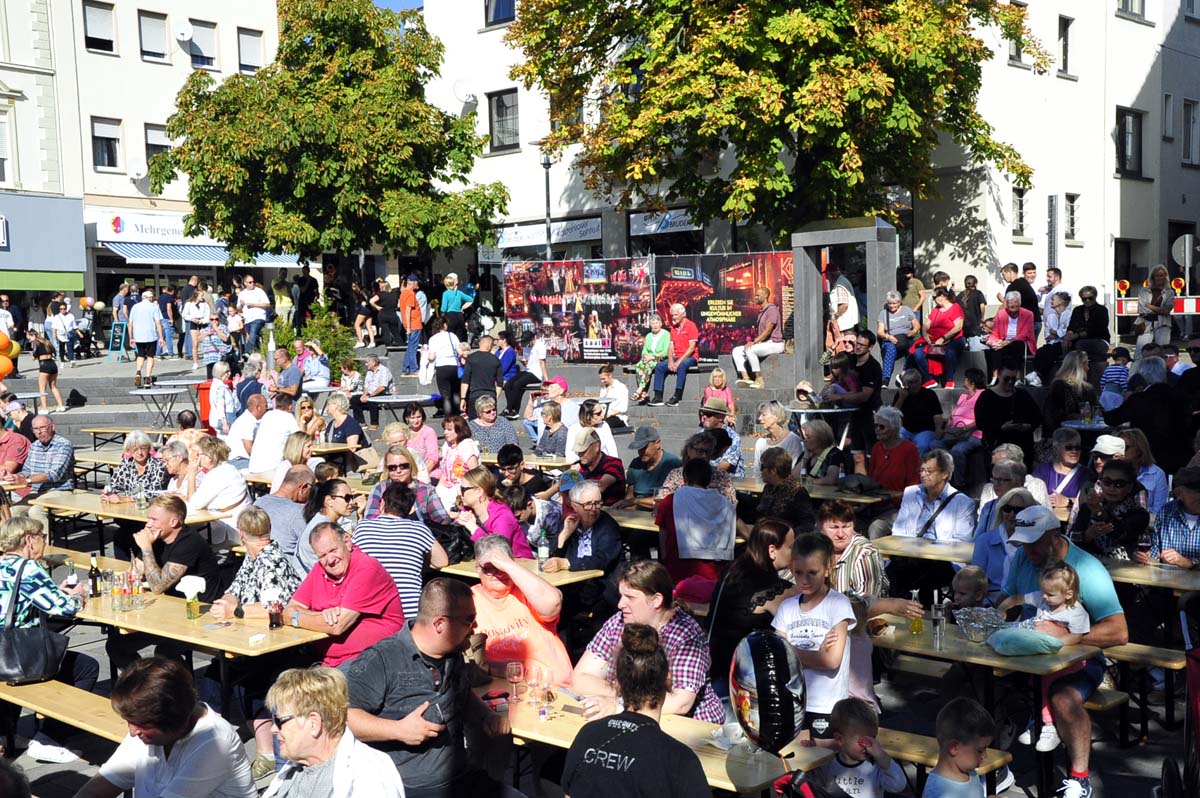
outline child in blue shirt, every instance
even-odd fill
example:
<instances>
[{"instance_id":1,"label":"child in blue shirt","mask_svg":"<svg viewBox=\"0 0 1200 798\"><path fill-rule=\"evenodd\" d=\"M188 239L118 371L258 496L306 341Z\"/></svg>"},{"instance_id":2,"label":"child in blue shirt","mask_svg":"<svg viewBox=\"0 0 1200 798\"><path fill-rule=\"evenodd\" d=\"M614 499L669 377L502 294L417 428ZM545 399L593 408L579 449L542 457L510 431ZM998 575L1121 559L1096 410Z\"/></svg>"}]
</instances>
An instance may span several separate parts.
<instances>
[{"instance_id":1,"label":"child in blue shirt","mask_svg":"<svg viewBox=\"0 0 1200 798\"><path fill-rule=\"evenodd\" d=\"M939 745L938 763L928 777L921 798L985 798L985 786L976 770L982 762L994 735L995 725L991 715L977 702L965 696L949 701L938 714L936 720L936 735Z\"/></svg>"}]
</instances>

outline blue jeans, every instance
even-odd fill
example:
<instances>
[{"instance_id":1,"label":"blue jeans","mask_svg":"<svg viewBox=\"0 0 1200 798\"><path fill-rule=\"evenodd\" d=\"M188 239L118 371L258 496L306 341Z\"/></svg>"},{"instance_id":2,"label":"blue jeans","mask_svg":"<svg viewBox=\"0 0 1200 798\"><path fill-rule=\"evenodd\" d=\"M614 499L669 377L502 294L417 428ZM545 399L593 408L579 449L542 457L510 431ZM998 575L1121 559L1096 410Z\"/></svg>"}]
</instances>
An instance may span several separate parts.
<instances>
[{"instance_id":1,"label":"blue jeans","mask_svg":"<svg viewBox=\"0 0 1200 798\"><path fill-rule=\"evenodd\" d=\"M531 441L536 442L540 439L541 425L541 421L531 421L526 419L523 422L524 427Z\"/></svg>"},{"instance_id":2,"label":"blue jeans","mask_svg":"<svg viewBox=\"0 0 1200 798\"><path fill-rule=\"evenodd\" d=\"M956 485L966 484L967 474L967 460L971 452L982 447L982 439L971 436L951 446L950 453L954 462L954 471L952 483Z\"/></svg>"},{"instance_id":3,"label":"blue jeans","mask_svg":"<svg viewBox=\"0 0 1200 798\"><path fill-rule=\"evenodd\" d=\"M162 322L162 340L158 346L157 353L158 357L168 357L173 354L174 334L174 329L172 323L164 319Z\"/></svg>"},{"instance_id":4,"label":"blue jeans","mask_svg":"<svg viewBox=\"0 0 1200 798\"><path fill-rule=\"evenodd\" d=\"M245 328L247 339L247 352L254 352L258 350L262 330L266 322L263 320L246 322Z\"/></svg>"},{"instance_id":5,"label":"blue jeans","mask_svg":"<svg viewBox=\"0 0 1200 798\"><path fill-rule=\"evenodd\" d=\"M419 351L421 344L423 330L417 329L409 332L407 338L406 351L401 371L408 374L417 373L419 370Z\"/></svg>"},{"instance_id":6,"label":"blue jeans","mask_svg":"<svg viewBox=\"0 0 1200 798\"><path fill-rule=\"evenodd\" d=\"M919 453L923 455L932 448L937 443L935 431L925 431L914 433L908 431L907 429L901 428L900 435L903 439L914 443L918 449Z\"/></svg>"},{"instance_id":7,"label":"blue jeans","mask_svg":"<svg viewBox=\"0 0 1200 798\"><path fill-rule=\"evenodd\" d=\"M675 385L675 395L682 395L684 391L687 377L687 369L696 366L698 362L695 358L689 357L679 362L677 367ZM668 364L665 358L654 368L653 391L657 394L663 394L668 371Z\"/></svg>"},{"instance_id":8,"label":"blue jeans","mask_svg":"<svg viewBox=\"0 0 1200 798\"><path fill-rule=\"evenodd\" d=\"M882 374L885 385L891 379L894 369L895 362L898 357L902 357L906 355L911 342L906 336L898 336L900 344L900 346L889 341L880 341L880 347L883 359L882 362Z\"/></svg>"},{"instance_id":9,"label":"blue jeans","mask_svg":"<svg viewBox=\"0 0 1200 798\"><path fill-rule=\"evenodd\" d=\"M964 344L963 340L960 336L947 344L945 353L942 357L943 366L941 383L954 380L957 367L957 361ZM928 366L928 356L926 350L926 344L922 343L916 347L909 359L910 364L921 372L924 381L931 379Z\"/></svg>"}]
</instances>

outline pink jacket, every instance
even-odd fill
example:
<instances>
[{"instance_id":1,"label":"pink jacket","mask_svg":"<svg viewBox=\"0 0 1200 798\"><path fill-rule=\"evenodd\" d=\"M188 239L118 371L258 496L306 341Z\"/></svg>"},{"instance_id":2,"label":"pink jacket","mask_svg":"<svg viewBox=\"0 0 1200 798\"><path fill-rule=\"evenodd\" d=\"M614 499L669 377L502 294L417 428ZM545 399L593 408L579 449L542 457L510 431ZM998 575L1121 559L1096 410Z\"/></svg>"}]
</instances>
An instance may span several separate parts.
<instances>
[{"instance_id":1,"label":"pink jacket","mask_svg":"<svg viewBox=\"0 0 1200 798\"><path fill-rule=\"evenodd\" d=\"M1021 308L1018 312L1016 340L1024 341L1027 345L1030 354L1036 353L1036 341L1034 333L1034 321L1032 312L1025 308ZM993 324L992 332L987 339L988 344L1004 339L1010 322L1010 317L1006 308L1001 308L996 315Z\"/></svg>"}]
</instances>

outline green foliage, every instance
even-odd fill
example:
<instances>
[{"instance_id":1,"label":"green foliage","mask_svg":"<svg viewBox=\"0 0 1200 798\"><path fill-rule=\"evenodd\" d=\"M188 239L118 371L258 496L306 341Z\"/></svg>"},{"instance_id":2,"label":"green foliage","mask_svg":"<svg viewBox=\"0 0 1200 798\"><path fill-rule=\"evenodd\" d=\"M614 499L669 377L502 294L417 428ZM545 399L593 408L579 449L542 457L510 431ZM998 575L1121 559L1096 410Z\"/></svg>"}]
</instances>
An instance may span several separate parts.
<instances>
[{"instance_id":1,"label":"green foliage","mask_svg":"<svg viewBox=\"0 0 1200 798\"><path fill-rule=\"evenodd\" d=\"M996 25L1005 37L1020 39L1037 72L1045 70L1050 58L1025 31L1023 7L992 0L807 0L755 3L740 0L524 0L506 39L525 54L511 74L528 88L541 87L564 116L544 146L554 154L576 140L583 145L577 160L588 188L622 207L661 207L685 201L698 222L718 218L755 220L781 236L810 220L888 211L887 186L907 186L917 197L928 195L935 183L931 156L942 139L952 140L977 161L991 162L1027 186L1032 172L1012 147L993 139L991 126L976 111L983 62L992 56L975 31ZM599 122L581 124L566 117L582 106L598 111Z\"/></svg>"},{"instance_id":2,"label":"green foliage","mask_svg":"<svg viewBox=\"0 0 1200 798\"><path fill-rule=\"evenodd\" d=\"M343 359L353 356L356 339L352 329L343 325L341 319L321 301L311 307L312 316L306 323L302 331L303 338L307 341L314 340L319 343L329 360L332 380L336 381L340 376L339 365Z\"/></svg>"},{"instance_id":3,"label":"green foliage","mask_svg":"<svg viewBox=\"0 0 1200 798\"><path fill-rule=\"evenodd\" d=\"M395 251L420 252L447 249L488 239L493 219L505 211L508 193L502 184L470 185L468 175L483 146L473 117L447 114L425 101L424 85L437 74L443 55L442 45L428 33L418 12L394 13L377 7L369 0L279 0L280 43L276 61L252 75L235 74L217 86L208 71L195 70L176 97L176 112L168 121L168 135L182 143L150 163L151 187L156 193L181 172L187 175L192 212L184 221L188 234L203 232L228 243L234 259L251 260L258 253L294 252L309 259L327 251L349 252L378 244Z\"/></svg>"}]
</instances>

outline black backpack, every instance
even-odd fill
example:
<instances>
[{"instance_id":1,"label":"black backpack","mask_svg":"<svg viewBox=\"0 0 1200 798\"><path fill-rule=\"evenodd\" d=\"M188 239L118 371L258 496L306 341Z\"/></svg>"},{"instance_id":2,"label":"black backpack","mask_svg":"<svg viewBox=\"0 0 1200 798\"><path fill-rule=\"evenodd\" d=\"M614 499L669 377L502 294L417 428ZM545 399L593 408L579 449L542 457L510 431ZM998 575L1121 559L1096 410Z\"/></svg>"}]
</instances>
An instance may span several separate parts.
<instances>
[{"instance_id":1,"label":"black backpack","mask_svg":"<svg viewBox=\"0 0 1200 798\"><path fill-rule=\"evenodd\" d=\"M449 564L456 564L464 560L471 560L474 556L474 545L469 531L463 526L457 523L442 524L427 518L423 522L430 529L438 543L442 546L448 556Z\"/></svg>"},{"instance_id":2,"label":"black backpack","mask_svg":"<svg viewBox=\"0 0 1200 798\"><path fill-rule=\"evenodd\" d=\"M76 389L72 388L69 393L66 400L66 406L69 408L77 408L84 407L87 402L87 397L82 394Z\"/></svg>"}]
</instances>

